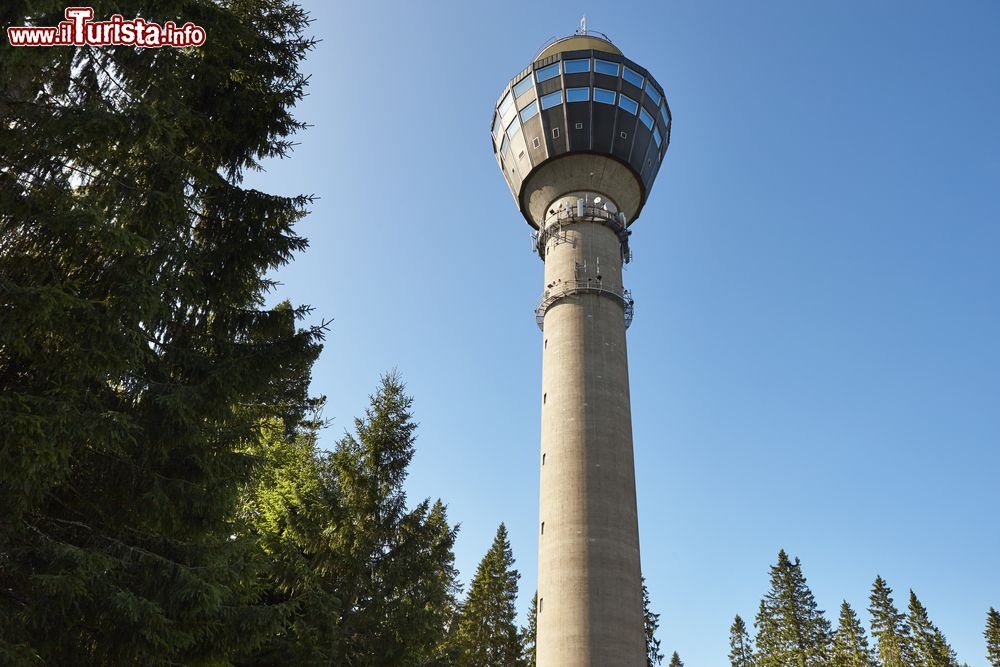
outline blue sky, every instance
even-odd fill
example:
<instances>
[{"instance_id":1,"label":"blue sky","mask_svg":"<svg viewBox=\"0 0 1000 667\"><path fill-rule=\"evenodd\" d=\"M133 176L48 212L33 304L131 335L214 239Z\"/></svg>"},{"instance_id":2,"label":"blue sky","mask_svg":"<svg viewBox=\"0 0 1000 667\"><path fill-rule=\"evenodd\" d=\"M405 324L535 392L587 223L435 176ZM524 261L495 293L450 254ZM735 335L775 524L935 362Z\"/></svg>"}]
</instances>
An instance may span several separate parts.
<instances>
[{"instance_id":1,"label":"blue sky","mask_svg":"<svg viewBox=\"0 0 1000 667\"><path fill-rule=\"evenodd\" d=\"M833 622L842 598L862 611L875 574L886 577L902 607L913 587L962 660L986 667L982 632L988 606L1000 607L1000 532L997 525L1000 417L1000 6L993 2L696 2L398 3L307 1L321 42L306 64L313 82L297 114L311 125L293 156L248 179L252 186L279 193L313 193L320 197L301 228L312 247L279 273L280 297L311 304L334 324L314 377L314 392L328 395L326 446L350 426L382 372L397 366L415 397L420 437L408 484L411 499L442 497L460 528L457 562L466 583L501 520L507 524L521 573L521 615L535 589L541 336L532 318L543 269L492 155L489 137L491 105L509 78L526 66L546 39L572 33L581 15L656 76L667 92L674 118L672 144L632 239L635 258L624 276L638 303L629 339L642 556L665 650L678 650L689 667L726 665L729 625L737 612L752 620L779 548L801 558L811 587Z\"/></svg>"}]
</instances>

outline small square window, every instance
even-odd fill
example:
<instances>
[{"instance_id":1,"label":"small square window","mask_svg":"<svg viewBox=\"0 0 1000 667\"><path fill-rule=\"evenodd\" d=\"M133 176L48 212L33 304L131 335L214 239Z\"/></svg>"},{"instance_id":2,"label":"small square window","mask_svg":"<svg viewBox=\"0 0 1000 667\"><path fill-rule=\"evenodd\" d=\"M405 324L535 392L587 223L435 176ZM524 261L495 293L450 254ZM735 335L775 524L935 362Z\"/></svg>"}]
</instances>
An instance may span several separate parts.
<instances>
[{"instance_id":1,"label":"small square window","mask_svg":"<svg viewBox=\"0 0 1000 667\"><path fill-rule=\"evenodd\" d=\"M623 139L627 139L628 137L628 136L627 132L623 131L621 131L620 134L620 138Z\"/></svg>"},{"instance_id":2,"label":"small square window","mask_svg":"<svg viewBox=\"0 0 1000 667\"><path fill-rule=\"evenodd\" d=\"M538 137L535 137L532 142L533 148L537 148L536 149L540 147L540 141Z\"/></svg>"},{"instance_id":3,"label":"small square window","mask_svg":"<svg viewBox=\"0 0 1000 667\"><path fill-rule=\"evenodd\" d=\"M560 137L560 128L556 127L555 127L553 128L552 129L552 136L555 140L556 139Z\"/></svg>"},{"instance_id":4,"label":"small square window","mask_svg":"<svg viewBox=\"0 0 1000 667\"><path fill-rule=\"evenodd\" d=\"M518 155L518 159L520 159L524 157L525 153L526 152L522 150Z\"/></svg>"},{"instance_id":5,"label":"small square window","mask_svg":"<svg viewBox=\"0 0 1000 667\"><path fill-rule=\"evenodd\" d=\"M577 130L581 130L584 128L584 124L582 122L579 122L575 123L575 129Z\"/></svg>"}]
</instances>

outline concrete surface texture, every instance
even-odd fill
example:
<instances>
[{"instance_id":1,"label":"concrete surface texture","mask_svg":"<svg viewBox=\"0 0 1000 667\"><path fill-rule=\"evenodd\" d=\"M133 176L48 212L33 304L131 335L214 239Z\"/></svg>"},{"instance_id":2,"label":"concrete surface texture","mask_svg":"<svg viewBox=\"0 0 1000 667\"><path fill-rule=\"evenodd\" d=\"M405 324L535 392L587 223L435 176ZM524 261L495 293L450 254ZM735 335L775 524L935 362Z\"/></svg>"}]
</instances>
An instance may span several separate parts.
<instances>
[{"instance_id":1,"label":"concrete surface texture","mask_svg":"<svg viewBox=\"0 0 1000 667\"><path fill-rule=\"evenodd\" d=\"M575 192L558 199L547 208L545 247L543 346L539 559L538 563L537 662L538 667L642 667L646 664L624 309L621 242L614 223L615 204L592 192ZM609 215L578 217L578 211L595 212L594 204ZM582 198L588 208L577 208Z\"/></svg>"}]
</instances>

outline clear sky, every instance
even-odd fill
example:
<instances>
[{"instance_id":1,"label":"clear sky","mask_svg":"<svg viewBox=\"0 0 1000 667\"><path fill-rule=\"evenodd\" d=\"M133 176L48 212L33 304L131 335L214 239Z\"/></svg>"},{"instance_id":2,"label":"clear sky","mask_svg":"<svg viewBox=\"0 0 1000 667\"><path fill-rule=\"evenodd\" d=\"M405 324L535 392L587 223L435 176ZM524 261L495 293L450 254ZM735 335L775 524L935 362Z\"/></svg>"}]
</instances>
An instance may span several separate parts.
<instances>
[{"instance_id":1,"label":"clear sky","mask_svg":"<svg viewBox=\"0 0 1000 667\"><path fill-rule=\"evenodd\" d=\"M842 598L861 611L876 573L887 579L901 608L913 587L964 662L986 667L983 631L988 606L1000 607L1000 343L1000 2L564 2L315 2L307 2L320 43L306 65L313 82L298 115L311 124L294 155L248 181L263 190L321 196L301 228L312 247L280 274L280 297L315 306L316 316L335 319L314 379L314 392L328 395L326 447L350 426L382 372L398 366L415 398L420 435L408 485L409 498L442 497L461 530L455 553L465 583L503 520L521 571L521 618L535 588L541 340L533 314L544 270L491 152L489 126L496 96L548 38L572 33L582 14L665 86L674 116L672 144L632 239L635 259L624 275L637 300L629 347L643 567L667 653L677 649L689 667L726 665L729 626L736 612L752 620L780 547L801 558L811 588L833 623Z\"/></svg>"}]
</instances>

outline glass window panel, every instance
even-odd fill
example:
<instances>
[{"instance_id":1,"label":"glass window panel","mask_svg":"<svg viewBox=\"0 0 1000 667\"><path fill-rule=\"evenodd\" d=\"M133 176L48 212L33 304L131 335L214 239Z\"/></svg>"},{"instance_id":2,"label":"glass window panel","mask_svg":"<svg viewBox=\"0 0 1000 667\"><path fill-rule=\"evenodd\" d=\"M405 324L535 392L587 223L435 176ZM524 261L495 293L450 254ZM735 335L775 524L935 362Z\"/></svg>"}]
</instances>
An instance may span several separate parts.
<instances>
[{"instance_id":1,"label":"glass window panel","mask_svg":"<svg viewBox=\"0 0 1000 667\"><path fill-rule=\"evenodd\" d=\"M662 139L658 129L654 127L653 132L653 138L655 142L657 147L660 147Z\"/></svg>"},{"instance_id":2,"label":"glass window panel","mask_svg":"<svg viewBox=\"0 0 1000 667\"><path fill-rule=\"evenodd\" d=\"M589 101L590 97L590 88L570 88L566 90L566 96L567 102L580 102Z\"/></svg>"},{"instance_id":3,"label":"glass window panel","mask_svg":"<svg viewBox=\"0 0 1000 667\"><path fill-rule=\"evenodd\" d=\"M619 72L619 63L597 59L595 61L595 70L596 72L613 76L618 76Z\"/></svg>"},{"instance_id":4,"label":"glass window panel","mask_svg":"<svg viewBox=\"0 0 1000 667\"><path fill-rule=\"evenodd\" d=\"M507 128L507 133L510 138L513 139L521 129L518 121L516 115L510 124Z\"/></svg>"},{"instance_id":5,"label":"glass window panel","mask_svg":"<svg viewBox=\"0 0 1000 667\"><path fill-rule=\"evenodd\" d=\"M536 71L535 75L538 82L541 82L550 79L559 75L560 71L560 63L557 62Z\"/></svg>"},{"instance_id":6,"label":"glass window panel","mask_svg":"<svg viewBox=\"0 0 1000 667\"><path fill-rule=\"evenodd\" d=\"M653 118L643 107L639 112L640 119L647 129L652 129L653 123Z\"/></svg>"},{"instance_id":7,"label":"glass window panel","mask_svg":"<svg viewBox=\"0 0 1000 667\"><path fill-rule=\"evenodd\" d=\"M659 105L660 99L661 101L661 96L657 90L651 85L653 84L647 82L646 89L646 95L655 105Z\"/></svg>"},{"instance_id":8,"label":"glass window panel","mask_svg":"<svg viewBox=\"0 0 1000 667\"><path fill-rule=\"evenodd\" d=\"M616 98L616 93L613 91L601 88L594 88L594 101L602 103L614 105Z\"/></svg>"},{"instance_id":9,"label":"glass window panel","mask_svg":"<svg viewBox=\"0 0 1000 667\"><path fill-rule=\"evenodd\" d=\"M624 68L623 79L629 82L641 89L643 85L644 79L641 75L626 66Z\"/></svg>"},{"instance_id":10,"label":"glass window panel","mask_svg":"<svg viewBox=\"0 0 1000 667\"><path fill-rule=\"evenodd\" d=\"M638 103L627 96L622 94L619 99L619 106L629 112L633 114L637 112L638 107Z\"/></svg>"},{"instance_id":11,"label":"glass window panel","mask_svg":"<svg viewBox=\"0 0 1000 667\"><path fill-rule=\"evenodd\" d=\"M514 86L513 90L516 97L518 97L522 95L533 87L534 83L532 76L530 74Z\"/></svg>"},{"instance_id":12,"label":"glass window panel","mask_svg":"<svg viewBox=\"0 0 1000 667\"><path fill-rule=\"evenodd\" d=\"M669 120L666 109L666 105L660 107L660 114L665 124L669 125Z\"/></svg>"},{"instance_id":13,"label":"glass window panel","mask_svg":"<svg viewBox=\"0 0 1000 667\"><path fill-rule=\"evenodd\" d=\"M498 113L495 113L492 131L494 135L498 134L498 133L502 126L500 116Z\"/></svg>"},{"instance_id":14,"label":"glass window panel","mask_svg":"<svg viewBox=\"0 0 1000 667\"><path fill-rule=\"evenodd\" d=\"M562 103L562 91L560 90L547 95L546 95L541 98L541 108L544 110L560 104Z\"/></svg>"},{"instance_id":15,"label":"glass window panel","mask_svg":"<svg viewBox=\"0 0 1000 667\"><path fill-rule=\"evenodd\" d=\"M501 154L505 157L507 157L509 150L509 142L508 137L504 136L501 146Z\"/></svg>"},{"instance_id":16,"label":"glass window panel","mask_svg":"<svg viewBox=\"0 0 1000 667\"><path fill-rule=\"evenodd\" d=\"M510 106L513 102L513 97L509 92L501 102L499 106L499 111L501 116L505 115Z\"/></svg>"},{"instance_id":17,"label":"glass window panel","mask_svg":"<svg viewBox=\"0 0 1000 667\"><path fill-rule=\"evenodd\" d=\"M538 112L538 105L537 101L532 101L528 106L521 110L520 115L522 122L526 122L531 118L535 116Z\"/></svg>"},{"instance_id":18,"label":"glass window panel","mask_svg":"<svg viewBox=\"0 0 1000 667\"><path fill-rule=\"evenodd\" d=\"M590 58L586 59L577 59L564 61L564 72L568 74L571 73L590 72Z\"/></svg>"}]
</instances>

